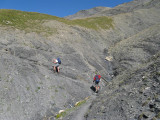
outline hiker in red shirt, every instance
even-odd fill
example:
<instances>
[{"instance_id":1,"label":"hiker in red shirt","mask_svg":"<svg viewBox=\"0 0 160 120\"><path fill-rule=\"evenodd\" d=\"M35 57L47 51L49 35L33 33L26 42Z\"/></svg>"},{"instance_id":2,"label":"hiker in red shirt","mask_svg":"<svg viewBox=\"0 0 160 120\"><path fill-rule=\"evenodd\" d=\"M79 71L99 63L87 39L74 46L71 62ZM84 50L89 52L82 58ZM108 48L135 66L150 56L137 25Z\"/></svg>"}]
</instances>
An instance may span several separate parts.
<instances>
[{"instance_id":1,"label":"hiker in red shirt","mask_svg":"<svg viewBox=\"0 0 160 120\"><path fill-rule=\"evenodd\" d=\"M93 82L95 82L95 86L96 90L95 92L97 93L100 87L98 86L100 85L98 85L101 80L101 76L99 75L95 75L94 78Z\"/></svg>"}]
</instances>

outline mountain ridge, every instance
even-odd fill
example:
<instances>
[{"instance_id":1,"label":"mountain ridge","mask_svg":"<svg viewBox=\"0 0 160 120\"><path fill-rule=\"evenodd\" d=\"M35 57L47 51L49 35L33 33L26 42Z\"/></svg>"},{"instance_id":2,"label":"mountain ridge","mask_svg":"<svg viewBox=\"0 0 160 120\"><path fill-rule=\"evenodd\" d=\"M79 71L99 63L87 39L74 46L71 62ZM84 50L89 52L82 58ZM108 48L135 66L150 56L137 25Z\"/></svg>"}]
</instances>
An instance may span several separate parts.
<instances>
[{"instance_id":1,"label":"mountain ridge","mask_svg":"<svg viewBox=\"0 0 160 120\"><path fill-rule=\"evenodd\" d=\"M157 0L133 0L133 1L119 5L113 8L107 9L107 7L97 13L95 11L95 14L90 14L90 10L91 12L94 8L88 10L84 10L76 13L76 14L65 17L65 18L70 19L78 19L85 18L85 13L86 15L86 17L99 16L113 16L118 14L132 12L139 9L143 9L148 8L146 9L153 7L159 8L160 4L160 2ZM84 15L83 13L84 11ZM88 12L88 16L87 14ZM108 10L105 10L106 9Z\"/></svg>"}]
</instances>

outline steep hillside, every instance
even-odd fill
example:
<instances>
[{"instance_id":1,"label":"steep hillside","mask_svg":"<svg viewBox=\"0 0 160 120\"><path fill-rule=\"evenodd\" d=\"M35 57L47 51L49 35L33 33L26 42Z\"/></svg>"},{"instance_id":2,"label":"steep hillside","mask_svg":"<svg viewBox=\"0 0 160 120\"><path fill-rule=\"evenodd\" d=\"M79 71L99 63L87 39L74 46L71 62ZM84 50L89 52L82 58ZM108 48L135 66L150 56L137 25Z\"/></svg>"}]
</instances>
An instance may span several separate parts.
<instances>
[{"instance_id":1,"label":"steep hillside","mask_svg":"<svg viewBox=\"0 0 160 120\"><path fill-rule=\"evenodd\" d=\"M160 118L160 90L159 86L160 82L160 61L159 57L160 43L160 17L159 0L135 0L111 9L98 7L87 11L84 16L83 11L80 17L85 19L75 19L76 15L70 20L44 14L27 12L12 10L0 10L0 69L0 119L3 120L49 120L53 119L74 120L100 120L104 119L109 120L136 120L151 119L155 120ZM95 71L99 72L103 78L100 85L102 90L96 94L90 89ZM53 72L53 66L52 59L59 57L63 60L59 74ZM106 57L111 59L105 59Z\"/></svg>"},{"instance_id":2,"label":"steep hillside","mask_svg":"<svg viewBox=\"0 0 160 120\"><path fill-rule=\"evenodd\" d=\"M86 120L123 120L141 120L145 119L150 120L155 120L160 119L160 102L159 100L160 96L159 92L160 90L159 86L160 82L159 68L160 69L159 63L160 38L159 30L160 32L160 13L159 9L160 5L160 1L156 0L135 0L133 1L102 12L96 13L91 16L99 16L103 15L112 16L114 23L114 30L110 30L106 36L107 45L108 57L109 55L113 56L112 66L114 73L114 77L110 83L106 86L96 99L93 101L85 115ZM80 19L84 17L79 16Z\"/></svg>"},{"instance_id":3,"label":"steep hillside","mask_svg":"<svg viewBox=\"0 0 160 120\"><path fill-rule=\"evenodd\" d=\"M100 120L104 119L117 120L126 120L130 119L137 120L141 120L145 119L149 120L154 119L156 120L160 118L159 113L160 115L160 87L159 89L160 81L160 51L159 53L160 47L160 34L159 32L160 28L160 24L157 24L146 30L141 32L140 33L122 41L118 43L115 47L111 49L111 53L113 56L113 68L115 77L114 78L99 96L92 104L90 107L89 113L85 116L89 120L93 119Z\"/></svg>"},{"instance_id":4,"label":"steep hillside","mask_svg":"<svg viewBox=\"0 0 160 120\"><path fill-rule=\"evenodd\" d=\"M101 71L104 77L109 79L111 77L103 71L107 71L105 60L105 54L103 54L103 50L105 47L104 41L100 34L94 26L88 28L89 23L86 19L87 24L81 24L81 21L70 21L52 16L45 15L37 13L31 13L19 11L5 10L1 10L0 25L1 23L0 32L0 55L1 53L0 62L0 69L1 67L0 76L1 87L0 94L0 109L1 113L0 118L2 120L32 120L30 119L38 120L43 119L56 118L56 116L60 110L72 108L76 102L83 100L92 95L92 91L90 89L95 70ZM52 59L59 57L63 60L59 74L53 72L53 67ZM95 22L96 26L100 23L96 22L93 17L92 23ZM109 29L110 24L106 23L107 27L103 29ZM106 16L105 18L99 20L109 20Z\"/></svg>"}]
</instances>

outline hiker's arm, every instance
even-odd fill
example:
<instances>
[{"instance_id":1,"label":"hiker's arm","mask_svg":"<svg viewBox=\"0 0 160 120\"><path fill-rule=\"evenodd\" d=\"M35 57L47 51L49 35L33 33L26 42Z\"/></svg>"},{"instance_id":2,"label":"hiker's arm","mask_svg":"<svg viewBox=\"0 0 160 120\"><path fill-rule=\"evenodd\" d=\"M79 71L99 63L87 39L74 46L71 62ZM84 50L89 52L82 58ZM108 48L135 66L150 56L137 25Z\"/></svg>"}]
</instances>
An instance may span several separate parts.
<instances>
[{"instance_id":1,"label":"hiker's arm","mask_svg":"<svg viewBox=\"0 0 160 120\"><path fill-rule=\"evenodd\" d=\"M52 62L55 63L56 63L56 59L53 59Z\"/></svg>"}]
</instances>

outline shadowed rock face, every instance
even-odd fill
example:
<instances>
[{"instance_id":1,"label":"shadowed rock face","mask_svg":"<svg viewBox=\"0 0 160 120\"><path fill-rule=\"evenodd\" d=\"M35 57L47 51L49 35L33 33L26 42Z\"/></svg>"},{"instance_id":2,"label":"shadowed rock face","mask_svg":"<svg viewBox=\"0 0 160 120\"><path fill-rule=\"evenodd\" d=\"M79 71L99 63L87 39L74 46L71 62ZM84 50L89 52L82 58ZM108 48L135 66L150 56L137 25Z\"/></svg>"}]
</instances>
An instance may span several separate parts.
<instances>
[{"instance_id":1,"label":"shadowed rock face","mask_svg":"<svg viewBox=\"0 0 160 120\"><path fill-rule=\"evenodd\" d=\"M85 119L90 120L94 119L99 120L105 119L110 120L146 119L159 118L160 111L159 106L160 91L159 87L160 81L159 57L160 43L160 17L159 0L134 0L134 1L109 9L98 8L93 10L89 10L92 16L110 15L111 14L114 21L114 29L96 31L76 26L69 26L57 21L45 21L44 25L57 28L57 33L46 37L40 34L32 33L26 33L17 29L1 26L0 29L0 89L0 119L5 120L27 120L54 119L59 110L66 109L73 107L76 102L84 99L89 96L92 98L86 103L89 108L85 107L86 113L82 115L82 110L73 111L70 115L66 115L65 119L82 118L85 114ZM101 85L102 89L94 101L95 96L90 89L95 70L98 70L102 76L102 77L110 81L107 86L102 79ZM52 59L60 57L62 61L61 69L59 74L53 72L53 67ZM112 56L113 61L105 61L106 56ZM111 82L111 75L115 75L114 76ZM88 18L88 13L84 16ZM81 111L80 114L79 116L78 111Z\"/></svg>"}]
</instances>

